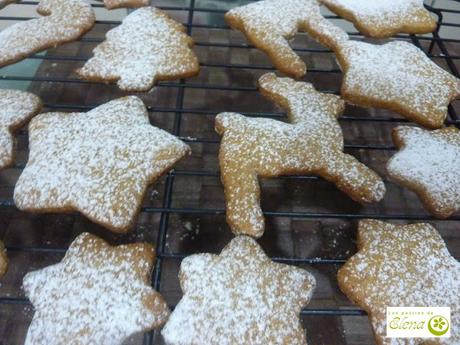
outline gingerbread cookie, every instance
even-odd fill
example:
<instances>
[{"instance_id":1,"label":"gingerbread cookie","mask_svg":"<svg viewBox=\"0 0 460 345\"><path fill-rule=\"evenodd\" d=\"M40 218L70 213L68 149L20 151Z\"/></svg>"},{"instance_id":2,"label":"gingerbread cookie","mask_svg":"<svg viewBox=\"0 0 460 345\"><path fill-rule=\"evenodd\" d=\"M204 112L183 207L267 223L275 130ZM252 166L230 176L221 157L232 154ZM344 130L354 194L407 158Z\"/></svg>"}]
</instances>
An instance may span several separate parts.
<instances>
[{"instance_id":1,"label":"gingerbread cookie","mask_svg":"<svg viewBox=\"0 0 460 345\"><path fill-rule=\"evenodd\" d=\"M86 113L49 113L36 116L29 124L29 160L16 185L14 193L14 200L18 209L35 212L62 212L79 211L92 220L115 232L125 232L133 225L147 187L173 166L178 161L190 152L189 147L177 138L162 130L150 125L147 111L143 103L138 97L131 96L118 99L102 105Z\"/></svg>"},{"instance_id":2,"label":"gingerbread cookie","mask_svg":"<svg viewBox=\"0 0 460 345\"><path fill-rule=\"evenodd\" d=\"M367 36L378 38L386 38L398 33L419 34L429 33L435 30L437 25L436 19L423 7L423 0L393 0L389 1L375 0L319 0L324 4L332 11L338 15L352 22L361 33Z\"/></svg>"},{"instance_id":3,"label":"gingerbread cookie","mask_svg":"<svg viewBox=\"0 0 460 345\"><path fill-rule=\"evenodd\" d=\"M106 8L110 10L112 9L123 8L135 8L140 7L149 6L150 2L149 0L102 0Z\"/></svg>"},{"instance_id":4,"label":"gingerbread cookie","mask_svg":"<svg viewBox=\"0 0 460 345\"><path fill-rule=\"evenodd\" d=\"M76 40L82 36L91 29L95 21L95 15L90 5L84 1L80 0L41 0L36 11L44 17L38 18L16 23L0 32L0 67L19 61L32 54L68 42Z\"/></svg>"},{"instance_id":5,"label":"gingerbread cookie","mask_svg":"<svg viewBox=\"0 0 460 345\"><path fill-rule=\"evenodd\" d=\"M265 254L255 240L245 236L237 236L225 247L220 255L206 254L198 254L187 257L182 262L179 275L180 283L184 296L174 310L162 333L168 345L192 345L196 344L219 345L253 345L257 344L272 345L282 344L297 345L306 344L305 332L299 321L299 313L309 302L317 281L308 271L295 267L272 262Z\"/></svg>"},{"instance_id":6,"label":"gingerbread cookie","mask_svg":"<svg viewBox=\"0 0 460 345\"><path fill-rule=\"evenodd\" d=\"M341 90L341 94L344 99L359 106L378 107L395 111L410 120L429 128L438 128L442 126L447 114L447 108L450 102L460 95L460 80L447 72L430 60L422 50L407 42L395 41L381 45L377 45L358 41L349 41L337 40L334 49L344 74Z\"/></svg>"},{"instance_id":7,"label":"gingerbread cookie","mask_svg":"<svg viewBox=\"0 0 460 345\"><path fill-rule=\"evenodd\" d=\"M10 4L14 3L18 0L0 0L0 9L1 9L6 6Z\"/></svg>"},{"instance_id":8,"label":"gingerbread cookie","mask_svg":"<svg viewBox=\"0 0 460 345\"><path fill-rule=\"evenodd\" d=\"M121 344L126 338L135 333L158 328L165 323L169 315L169 309L161 295L150 287L151 274L155 258L154 248L146 243L129 244L112 247L101 239L88 233L83 233L76 238L60 263L26 274L23 284L26 295L34 305L35 313L27 334L25 344L57 344L91 344L110 345Z\"/></svg>"},{"instance_id":9,"label":"gingerbread cookie","mask_svg":"<svg viewBox=\"0 0 460 345\"><path fill-rule=\"evenodd\" d=\"M227 208L227 220L234 234L246 234L257 237L262 236L264 229L264 219L260 204L260 190L258 177L268 178L282 175L317 174L330 181L356 201L361 202L375 202L383 198L386 189L379 176L352 156L343 153L343 135L337 119L344 109L344 103L338 96L317 92L311 84L292 80L288 78L279 78L271 73L262 76L259 80L260 89L263 94L288 111L289 123L263 118L249 118L233 113L221 113L216 118L216 131L223 136L219 156L222 182L224 186Z\"/></svg>"},{"instance_id":10,"label":"gingerbread cookie","mask_svg":"<svg viewBox=\"0 0 460 345\"><path fill-rule=\"evenodd\" d=\"M290 46L288 41L299 31L306 31L328 47L331 40L347 39L347 35L329 22L320 14L320 8L317 0L266 0L251 3L247 5L235 8L226 13L225 18L228 24L234 29L241 31L251 43L268 55L277 69L294 78L299 78L306 74L306 65Z\"/></svg>"},{"instance_id":11,"label":"gingerbread cookie","mask_svg":"<svg viewBox=\"0 0 460 345\"><path fill-rule=\"evenodd\" d=\"M407 340L386 337L386 308L391 306L404 307L451 307L451 324L460 325L460 264L455 258L451 256L443 240L434 227L428 224L422 223L402 226L390 224L375 220L364 220L359 223L358 244L358 252L338 271L338 280L340 288L350 299L365 309L369 316L378 345L408 344ZM452 326L450 338L410 338L410 344L439 344L452 345L460 343L460 331L458 327Z\"/></svg>"},{"instance_id":12,"label":"gingerbread cookie","mask_svg":"<svg viewBox=\"0 0 460 345\"><path fill-rule=\"evenodd\" d=\"M0 278L6 273L8 264L8 260L6 255L6 251L2 242L0 240Z\"/></svg>"},{"instance_id":13,"label":"gingerbread cookie","mask_svg":"<svg viewBox=\"0 0 460 345\"><path fill-rule=\"evenodd\" d=\"M400 184L414 191L420 198L428 210L437 217L446 218L460 209L460 178L458 174L460 170L460 131L454 126L433 131L427 131L419 128L403 126L398 126L393 131L393 141L400 151L391 158L387 165L387 171L391 178Z\"/></svg>"},{"instance_id":14,"label":"gingerbread cookie","mask_svg":"<svg viewBox=\"0 0 460 345\"><path fill-rule=\"evenodd\" d=\"M194 40L185 33L185 27L172 19L164 12L152 7L147 7L136 10L126 17L121 25L109 31L106 36L106 40L94 49L94 56L80 69L76 71L79 76L89 80L111 82L116 81L120 89L128 91L147 91L152 88L156 80L164 80L184 78L196 75L199 71L199 64L197 58L191 49Z\"/></svg>"},{"instance_id":15,"label":"gingerbread cookie","mask_svg":"<svg viewBox=\"0 0 460 345\"><path fill-rule=\"evenodd\" d=\"M40 99L36 96L30 93L16 90L8 90L0 89L0 170L12 164L14 159L14 142L13 133L32 117L40 111L42 104Z\"/></svg>"}]
</instances>

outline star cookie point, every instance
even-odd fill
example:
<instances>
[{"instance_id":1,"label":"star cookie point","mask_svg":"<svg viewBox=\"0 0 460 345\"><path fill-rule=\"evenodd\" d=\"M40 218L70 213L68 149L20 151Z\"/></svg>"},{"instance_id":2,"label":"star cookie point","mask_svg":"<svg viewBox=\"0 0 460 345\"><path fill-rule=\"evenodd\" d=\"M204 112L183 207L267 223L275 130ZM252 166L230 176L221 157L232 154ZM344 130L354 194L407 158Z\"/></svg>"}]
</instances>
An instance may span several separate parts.
<instances>
[{"instance_id":1,"label":"star cookie point","mask_svg":"<svg viewBox=\"0 0 460 345\"><path fill-rule=\"evenodd\" d=\"M152 289L149 284L154 261L154 249L148 244L134 244L112 247L94 235L82 233L72 244L61 262L27 274L24 278L23 286L25 291L35 308L35 313L26 338L26 344L46 343L50 344L77 343L120 344L131 334L160 327L169 316L169 309L160 294Z\"/></svg>"},{"instance_id":2,"label":"star cookie point","mask_svg":"<svg viewBox=\"0 0 460 345\"><path fill-rule=\"evenodd\" d=\"M300 324L299 315L301 309L309 302L316 283L315 278L309 273L302 269L272 262L254 240L245 236L237 236L223 250L220 255L206 254L198 254L187 257L181 265L180 280L184 295L172 314L162 333L168 345L215 344L224 345L248 344L289 344L302 345L306 344L305 333Z\"/></svg>"},{"instance_id":3,"label":"star cookie point","mask_svg":"<svg viewBox=\"0 0 460 345\"><path fill-rule=\"evenodd\" d=\"M176 137L160 129L150 125L147 111L142 101L134 95L111 101L91 110L86 113L50 113L39 115L29 125L30 154L28 162L15 187L14 198L16 206L22 210L37 212L62 212L79 211L87 217L115 232L125 232L131 228L138 212L146 189L177 162L190 152L190 148Z\"/></svg>"}]
</instances>

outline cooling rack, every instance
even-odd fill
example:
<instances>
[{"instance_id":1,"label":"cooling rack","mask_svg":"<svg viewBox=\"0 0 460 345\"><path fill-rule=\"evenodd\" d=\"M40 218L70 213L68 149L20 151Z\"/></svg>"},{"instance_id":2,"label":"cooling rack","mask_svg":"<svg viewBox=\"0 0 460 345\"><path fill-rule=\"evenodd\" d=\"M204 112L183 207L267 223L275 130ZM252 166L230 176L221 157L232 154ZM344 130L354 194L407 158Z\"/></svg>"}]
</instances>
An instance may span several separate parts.
<instances>
[{"instance_id":1,"label":"cooling rack","mask_svg":"<svg viewBox=\"0 0 460 345\"><path fill-rule=\"evenodd\" d=\"M163 294L172 308L181 297L177 274L181 258L202 251L218 253L233 236L225 223L223 190L220 184L217 158L219 138L213 131L213 118L219 111L236 111L249 116L260 116L284 120L285 114L257 93L256 82L260 75L273 69L266 56L247 43L242 35L229 29L223 20L224 13L230 8L250 1L185 0L169 1L154 0L151 4L163 9L186 26L188 33L194 38L202 69L200 75L191 79L159 83L153 91L139 95L147 105L152 124L167 130L190 144L193 154L151 188L145 200L135 229L129 234L116 236L76 214L60 215L36 215L23 213L15 209L12 197L15 182L27 160L27 128L18 132L18 153L15 166L0 172L0 238L5 243L10 261L7 275L2 279L0 289L0 344L22 344L33 312L21 289L22 276L29 271L58 262L73 239L83 231L92 232L113 243L126 243L141 240L155 243L158 259L152 277L152 286ZM460 215L439 221L427 214L414 194L385 180L388 191L384 201L375 205L362 206L355 203L329 183L316 176L287 176L262 181L262 205L267 221L267 230L259 242L274 260L307 268L317 277L318 285L310 305L302 311L302 319L310 344L374 344L365 312L352 304L338 290L335 278L336 271L356 250L354 243L358 219L373 218L396 222L429 221L437 227L455 258L460 258L460 234L457 229ZM44 111L85 111L124 94L114 86L80 80L72 72L91 56L91 50L104 39L105 32L119 24L126 11L116 9L110 17L101 3L92 3L98 19L94 28L78 41L32 56L18 64L0 69L0 88L22 88L34 92L44 100ZM408 121L389 111L348 106L340 121L345 137L345 149L385 177L384 165L394 151L391 139L391 128ZM446 70L459 77L460 47L460 0L440 0L425 6L438 17L438 29L430 35L398 35L393 38L410 41ZM332 52L319 45L304 34L299 34L292 44L308 65L307 80L322 92L339 93L341 74ZM0 24L30 19L27 13L37 5L37 1L23 1L0 11ZM127 344L164 344L157 331L131 337ZM446 124L459 127L460 101L455 101L449 106ZM327 18L342 26L356 39L364 39L352 26L336 16L327 13ZM6 11L15 5L15 11Z\"/></svg>"}]
</instances>

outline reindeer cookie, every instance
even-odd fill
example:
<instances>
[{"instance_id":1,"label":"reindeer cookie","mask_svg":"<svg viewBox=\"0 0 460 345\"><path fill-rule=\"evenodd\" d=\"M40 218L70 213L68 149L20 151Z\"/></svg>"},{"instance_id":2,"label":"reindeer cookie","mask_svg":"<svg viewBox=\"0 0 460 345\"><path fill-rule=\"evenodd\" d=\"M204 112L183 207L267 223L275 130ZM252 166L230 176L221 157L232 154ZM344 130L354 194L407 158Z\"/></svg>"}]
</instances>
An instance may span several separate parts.
<instances>
[{"instance_id":1,"label":"reindeer cookie","mask_svg":"<svg viewBox=\"0 0 460 345\"><path fill-rule=\"evenodd\" d=\"M32 117L40 111L42 103L38 97L30 93L21 91L0 89L0 169L10 166L13 162L14 158L14 142L13 133Z\"/></svg>"},{"instance_id":2,"label":"reindeer cookie","mask_svg":"<svg viewBox=\"0 0 460 345\"><path fill-rule=\"evenodd\" d=\"M395 41L379 45L372 44L360 41L345 41L337 39L332 48L335 52L344 74L341 90L341 94L344 99L359 106L377 107L392 110L411 120L429 128L438 128L442 126L447 114L447 108L450 102L460 96L460 80L442 69L428 58L422 50L407 42Z\"/></svg>"},{"instance_id":3,"label":"reindeer cookie","mask_svg":"<svg viewBox=\"0 0 460 345\"><path fill-rule=\"evenodd\" d=\"M273 262L267 257L255 240L245 236L237 236L225 247L220 255L206 254L198 254L187 257L182 261L179 276L181 286L184 296L174 310L162 332L167 345L193 345L197 344L218 345L257 345L261 344L268 345L288 344L293 345L306 345L305 333L299 321L299 313L309 302L316 284L315 278L306 270Z\"/></svg>"},{"instance_id":4,"label":"reindeer cookie","mask_svg":"<svg viewBox=\"0 0 460 345\"><path fill-rule=\"evenodd\" d=\"M433 131L427 131L419 128L403 126L398 126L393 131L393 141L400 151L391 158L387 165L387 171L391 178L400 184L407 187L417 193L426 207L431 213L440 218L446 218L460 209L460 177L458 173L460 169L460 131L454 126Z\"/></svg>"},{"instance_id":5,"label":"reindeer cookie","mask_svg":"<svg viewBox=\"0 0 460 345\"><path fill-rule=\"evenodd\" d=\"M306 74L306 65L290 46L288 41L299 31L306 31L328 47L331 40L346 39L346 34L326 20L320 13L320 8L317 0L265 0L251 3L247 5L235 8L226 13L225 18L229 25L236 30L242 31L249 41L268 55L277 69L294 78L299 78Z\"/></svg>"},{"instance_id":6,"label":"reindeer cookie","mask_svg":"<svg viewBox=\"0 0 460 345\"><path fill-rule=\"evenodd\" d=\"M0 240L0 278L6 273L8 264L8 260L6 255L6 251L2 242Z\"/></svg>"},{"instance_id":7,"label":"reindeer cookie","mask_svg":"<svg viewBox=\"0 0 460 345\"><path fill-rule=\"evenodd\" d=\"M42 17L14 24L0 32L0 67L19 61L31 54L68 42L76 40L90 30L94 24L95 20L95 15L90 5L82 0L41 0L37 8L37 12L44 16Z\"/></svg>"},{"instance_id":8,"label":"reindeer cookie","mask_svg":"<svg viewBox=\"0 0 460 345\"><path fill-rule=\"evenodd\" d=\"M260 89L263 94L288 111L289 123L262 118L249 118L233 113L222 113L217 116L215 126L218 133L222 135L219 157L221 172L221 178L225 191L227 220L234 234L247 234L259 238L264 232L264 219L260 204L260 190L258 177L273 177L284 175L305 174L310 173L317 174L330 181L356 201L361 202L374 202L384 198L385 186L378 175L351 156L343 153L343 135L337 119L344 109L344 102L337 96L320 93L310 84L286 78L279 78L271 73L262 76L259 80Z\"/></svg>"},{"instance_id":9,"label":"reindeer cookie","mask_svg":"<svg viewBox=\"0 0 460 345\"><path fill-rule=\"evenodd\" d=\"M150 125L147 111L142 101L138 97L132 96L118 99L102 105L86 113L48 113L37 116L29 123L29 160L16 185L14 193L14 200L18 209L35 212L60 212L79 211L92 220L115 232L126 232L133 225L147 187L167 171L178 161L190 152L190 148L177 138L162 130Z\"/></svg>"},{"instance_id":10,"label":"reindeer cookie","mask_svg":"<svg viewBox=\"0 0 460 345\"><path fill-rule=\"evenodd\" d=\"M149 6L150 2L149 0L102 0L106 8L110 10L110 9L125 8L135 8L140 7Z\"/></svg>"},{"instance_id":11,"label":"reindeer cookie","mask_svg":"<svg viewBox=\"0 0 460 345\"><path fill-rule=\"evenodd\" d=\"M90 80L111 82L116 81L120 89L128 91L149 91L157 80L164 80L191 77L199 72L199 64L197 58L191 49L193 41L185 32L185 28L163 12L153 7L146 7L137 10L126 17L121 25L109 31L106 36L106 40L94 49L95 56L76 72L83 78Z\"/></svg>"},{"instance_id":12,"label":"reindeer cookie","mask_svg":"<svg viewBox=\"0 0 460 345\"><path fill-rule=\"evenodd\" d=\"M437 24L435 18L423 7L423 0L393 0L389 1L375 0L319 0L324 4L332 11L338 15L352 22L361 33L367 36L378 38L386 38L398 33L419 34L429 33L435 30Z\"/></svg>"},{"instance_id":13,"label":"reindeer cookie","mask_svg":"<svg viewBox=\"0 0 460 345\"><path fill-rule=\"evenodd\" d=\"M149 286L155 257L154 247L146 243L129 244L112 247L97 237L88 233L83 233L75 239L60 263L29 273L24 278L23 285L26 295L34 305L35 313L25 341L25 345L40 344L56 345L61 344L88 344L111 345L120 344L132 334L157 328L164 324L169 315L169 310L161 295Z\"/></svg>"},{"instance_id":14,"label":"reindeer cookie","mask_svg":"<svg viewBox=\"0 0 460 345\"><path fill-rule=\"evenodd\" d=\"M340 288L350 299L365 309L369 316L378 345L415 344L430 344L455 345L460 343L460 293L460 263L449 253L443 240L434 227L423 223L402 226L390 224L375 220L364 220L359 223L358 244L358 252L338 271L338 280ZM401 338L386 338L386 310L388 306L409 307L429 307L442 306L451 308L451 324L456 326L451 327L451 338L413 338L409 341Z\"/></svg>"}]
</instances>

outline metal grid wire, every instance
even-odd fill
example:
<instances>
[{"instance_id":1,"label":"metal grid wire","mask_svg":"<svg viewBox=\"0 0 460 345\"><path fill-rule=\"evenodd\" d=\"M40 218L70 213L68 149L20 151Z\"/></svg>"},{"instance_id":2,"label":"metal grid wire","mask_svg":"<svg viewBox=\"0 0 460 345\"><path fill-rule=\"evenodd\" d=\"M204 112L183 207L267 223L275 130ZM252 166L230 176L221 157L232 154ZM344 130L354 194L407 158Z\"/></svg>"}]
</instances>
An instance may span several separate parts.
<instances>
[{"instance_id":1,"label":"metal grid wire","mask_svg":"<svg viewBox=\"0 0 460 345\"><path fill-rule=\"evenodd\" d=\"M163 275L165 271L165 263L172 260L177 262L188 254L180 252L172 252L166 248L171 214L223 216L224 208L198 207L200 208L175 207L173 202L175 181L178 176L205 177L219 178L219 171L178 169L167 174L164 183L161 205L143 207L140 213L147 214L151 213L159 215L159 226L156 238L157 261L152 278L152 286L161 292ZM174 107L162 107L148 106L149 113L172 114L173 118L171 132L186 141L205 145L218 144L218 139L194 138L181 137L183 114L207 115L216 115L216 110L186 108L184 101L185 92L189 89L213 90L235 92L257 92L257 87L209 84L182 80L176 82L159 82L157 88L174 89L176 97ZM425 6L438 17L438 29L433 33L425 36L405 35L396 35L397 39L409 40L433 59L441 60L453 75L460 77L456 62L460 57L450 52L449 45L460 44L460 39L442 39L438 30L444 27L460 27L459 23L444 22L444 14L460 15L460 10ZM434 218L422 212L416 214L394 213L389 214L376 212L363 214L358 211L342 213L330 212L280 211L264 211L267 217L287 217L293 219L342 219L346 220L367 218L401 220L433 220ZM188 6L157 6L173 14L179 12L185 13L187 33L192 36L194 29L229 30L229 26L218 24L198 24L194 22L195 13L205 13L223 15L226 10L196 6L196 0L189 0ZM3 75L0 68L0 80L18 82L91 84L95 83L68 77L7 75ZM275 256L274 261L298 265L339 265L345 262L344 258L294 257ZM363 316L366 312L356 307L350 308L307 308L302 311L302 316ZM383 123L403 123L407 121L398 117L380 116L366 117L358 116L348 113L340 118L340 122L368 122L377 126ZM9 253L20 252L51 253L64 254L67 247L45 246L7 245ZM275 70L264 65L202 62L202 67L213 69ZM90 56L71 56L55 54L36 54L27 59L80 62L86 61ZM202 47L253 50L253 46L243 43L215 43L198 41L195 46ZM395 150L392 145L362 144L352 144L346 143L345 148L349 150L387 151ZM45 110L64 109L86 111L98 105L44 103ZM448 111L449 115L445 124L460 127L458 107L450 105ZM30 303L23 297L0 296L0 309L5 305ZM309 68L307 73L321 76L329 74L340 74L340 69ZM285 114L278 112L244 112L248 116L258 116L282 119ZM320 54L332 54L329 50L318 48L297 48L298 53ZM162 343L156 332L151 332L144 335L143 344L153 344ZM315 176L286 176L279 179L320 181L321 179ZM14 209L13 199L3 198L0 201L0 210ZM99 43L103 41L103 37L97 38L84 36L79 42ZM0 16L0 20L9 21L26 20L31 18L11 16ZM106 20L97 20L96 24L111 25L118 25L120 21ZM21 6L36 5L37 1L22 1ZM25 165L19 163L13 169L21 170ZM351 36L362 37L356 32L349 32ZM460 220L460 216L456 215L448 220ZM102 8L103 4L91 4L96 8ZM328 19L338 19L338 16L328 15ZM338 93L332 90L320 90L324 92ZM26 135L26 131L22 130L18 135Z\"/></svg>"}]
</instances>

